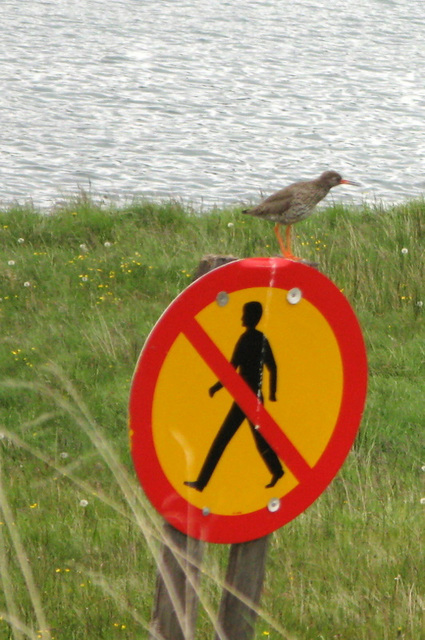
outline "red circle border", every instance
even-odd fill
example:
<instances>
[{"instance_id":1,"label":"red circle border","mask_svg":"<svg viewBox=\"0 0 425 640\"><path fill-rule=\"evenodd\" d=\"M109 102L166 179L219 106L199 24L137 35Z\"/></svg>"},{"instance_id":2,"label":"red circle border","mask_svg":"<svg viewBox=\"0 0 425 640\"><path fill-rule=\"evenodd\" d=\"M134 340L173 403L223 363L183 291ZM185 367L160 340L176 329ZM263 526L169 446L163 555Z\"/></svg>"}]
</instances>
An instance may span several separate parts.
<instances>
[{"instance_id":1,"label":"red circle border","mask_svg":"<svg viewBox=\"0 0 425 640\"><path fill-rule=\"evenodd\" d=\"M360 424L367 392L367 357L363 338L358 321L349 303L334 283L318 271L304 264L280 258L250 258L229 263L210 272L194 282L174 300L159 319L148 338L138 360L131 387L129 407L129 421L132 438L132 455L137 475L149 500L168 522L183 533L202 540L219 543L237 543L255 539L268 534L291 521L312 504L330 483L342 465L353 443ZM266 507L251 513L233 516L212 514L206 515L177 493L164 474L155 449L152 430L152 405L157 380L165 358L187 318L192 318L213 301L220 291L231 292L247 288L271 286L287 290L298 287L304 296L326 319L332 329L339 346L343 368L343 393L339 415L332 436L322 456L312 469L309 481L301 483L281 499L280 509L271 513Z\"/></svg>"}]
</instances>

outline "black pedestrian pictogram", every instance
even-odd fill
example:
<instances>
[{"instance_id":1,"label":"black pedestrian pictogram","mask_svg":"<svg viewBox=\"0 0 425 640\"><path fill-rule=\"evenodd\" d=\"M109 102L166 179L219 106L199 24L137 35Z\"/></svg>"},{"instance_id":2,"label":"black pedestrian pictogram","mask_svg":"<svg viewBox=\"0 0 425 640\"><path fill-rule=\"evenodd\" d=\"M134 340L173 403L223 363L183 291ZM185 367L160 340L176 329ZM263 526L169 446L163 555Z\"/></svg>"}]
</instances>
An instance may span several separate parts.
<instances>
[{"instance_id":1,"label":"black pedestrian pictogram","mask_svg":"<svg viewBox=\"0 0 425 640\"><path fill-rule=\"evenodd\" d=\"M256 328L262 316L262 306L260 302L252 301L243 305L242 324L246 329L237 342L230 362L244 380L255 393L261 402L263 402L262 387L263 370L265 365L270 375L269 401L276 401L277 373L277 366L269 343L265 335ZM210 448L197 479L193 481L187 481L183 484L199 491L203 491L210 479L225 449L245 419L247 419L258 451L273 477L266 488L273 487L284 474L281 463L275 452L238 405L234 402L222 424L219 431ZM224 386L219 381L209 389L210 398Z\"/></svg>"}]
</instances>

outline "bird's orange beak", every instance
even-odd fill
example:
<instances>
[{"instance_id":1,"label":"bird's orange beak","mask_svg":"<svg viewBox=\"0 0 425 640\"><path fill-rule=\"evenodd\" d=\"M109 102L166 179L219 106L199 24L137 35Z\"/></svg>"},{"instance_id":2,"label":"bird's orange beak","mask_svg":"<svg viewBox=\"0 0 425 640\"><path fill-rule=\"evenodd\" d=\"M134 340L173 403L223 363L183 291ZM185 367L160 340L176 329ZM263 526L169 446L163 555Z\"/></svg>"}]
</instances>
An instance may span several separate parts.
<instances>
[{"instance_id":1,"label":"bird's orange beak","mask_svg":"<svg viewBox=\"0 0 425 640\"><path fill-rule=\"evenodd\" d=\"M354 186L360 186L360 184L356 182L344 179L341 179L340 184L348 184Z\"/></svg>"}]
</instances>

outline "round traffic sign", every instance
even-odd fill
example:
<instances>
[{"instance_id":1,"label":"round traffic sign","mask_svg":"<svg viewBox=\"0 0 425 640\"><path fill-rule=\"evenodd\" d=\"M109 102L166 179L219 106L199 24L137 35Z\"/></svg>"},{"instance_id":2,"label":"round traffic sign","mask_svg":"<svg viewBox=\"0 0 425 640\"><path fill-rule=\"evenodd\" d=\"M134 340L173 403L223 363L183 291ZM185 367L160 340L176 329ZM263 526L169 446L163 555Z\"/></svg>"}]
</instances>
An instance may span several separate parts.
<instances>
[{"instance_id":1,"label":"round traffic sign","mask_svg":"<svg viewBox=\"0 0 425 640\"><path fill-rule=\"evenodd\" d=\"M148 498L168 522L188 535L213 542L232 543L255 539L279 528L303 512L324 490L342 465L358 430L366 396L367 364L364 343L359 324L347 300L333 283L318 271L301 263L278 258L256 258L236 261L218 268L193 283L175 299L158 321L147 340L136 367L130 395L130 427L132 454L137 474Z\"/></svg>"}]
</instances>

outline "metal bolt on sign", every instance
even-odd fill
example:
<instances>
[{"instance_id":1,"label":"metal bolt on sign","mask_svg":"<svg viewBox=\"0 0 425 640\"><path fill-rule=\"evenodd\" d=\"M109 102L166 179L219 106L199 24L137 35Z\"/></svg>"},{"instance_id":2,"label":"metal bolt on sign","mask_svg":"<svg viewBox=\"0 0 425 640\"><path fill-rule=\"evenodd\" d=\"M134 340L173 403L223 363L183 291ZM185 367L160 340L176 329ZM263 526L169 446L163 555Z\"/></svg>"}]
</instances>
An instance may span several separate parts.
<instances>
[{"instance_id":1,"label":"metal bolt on sign","mask_svg":"<svg viewBox=\"0 0 425 640\"><path fill-rule=\"evenodd\" d=\"M229 301L229 296L226 291L221 291L217 294L216 299L216 303L217 301L218 306L222 307L227 305Z\"/></svg>"},{"instance_id":2,"label":"metal bolt on sign","mask_svg":"<svg viewBox=\"0 0 425 640\"><path fill-rule=\"evenodd\" d=\"M287 294L287 301L291 304L295 304L299 303L302 298L302 292L299 288L295 287L295 288L290 289Z\"/></svg>"},{"instance_id":3,"label":"metal bolt on sign","mask_svg":"<svg viewBox=\"0 0 425 640\"><path fill-rule=\"evenodd\" d=\"M268 506L268 510L272 513L273 513L279 510L280 506L280 502L279 498L273 498L269 501Z\"/></svg>"}]
</instances>

